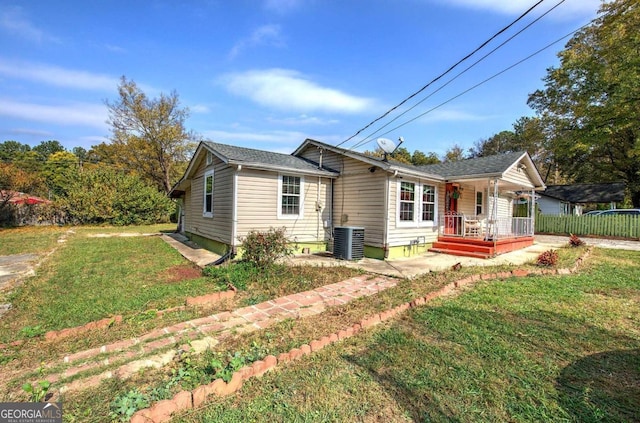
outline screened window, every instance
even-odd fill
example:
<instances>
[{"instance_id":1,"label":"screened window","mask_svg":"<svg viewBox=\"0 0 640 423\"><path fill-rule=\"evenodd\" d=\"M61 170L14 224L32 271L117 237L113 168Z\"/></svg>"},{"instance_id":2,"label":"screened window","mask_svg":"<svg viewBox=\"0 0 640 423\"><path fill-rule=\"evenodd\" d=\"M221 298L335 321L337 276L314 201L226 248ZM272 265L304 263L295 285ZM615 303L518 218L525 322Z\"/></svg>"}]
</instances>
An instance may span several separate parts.
<instances>
[{"instance_id":1,"label":"screened window","mask_svg":"<svg viewBox=\"0 0 640 423\"><path fill-rule=\"evenodd\" d=\"M477 191L476 194L476 215L480 215L483 214L483 192L481 191Z\"/></svg>"},{"instance_id":2,"label":"screened window","mask_svg":"<svg viewBox=\"0 0 640 423\"><path fill-rule=\"evenodd\" d=\"M214 171L210 171L205 173L204 180L204 203L203 216L208 217L213 217L213 199L214 177Z\"/></svg>"},{"instance_id":3,"label":"screened window","mask_svg":"<svg viewBox=\"0 0 640 423\"><path fill-rule=\"evenodd\" d=\"M427 185L422 185L422 221L435 221L435 186Z\"/></svg>"},{"instance_id":4,"label":"screened window","mask_svg":"<svg viewBox=\"0 0 640 423\"><path fill-rule=\"evenodd\" d=\"M296 216L300 214L301 206L301 177L282 175L281 184L281 215L286 216Z\"/></svg>"},{"instance_id":5,"label":"screened window","mask_svg":"<svg viewBox=\"0 0 640 423\"><path fill-rule=\"evenodd\" d=\"M399 213L400 221L414 221L415 194L415 184L410 182L401 182L400 193L400 208Z\"/></svg>"}]
</instances>

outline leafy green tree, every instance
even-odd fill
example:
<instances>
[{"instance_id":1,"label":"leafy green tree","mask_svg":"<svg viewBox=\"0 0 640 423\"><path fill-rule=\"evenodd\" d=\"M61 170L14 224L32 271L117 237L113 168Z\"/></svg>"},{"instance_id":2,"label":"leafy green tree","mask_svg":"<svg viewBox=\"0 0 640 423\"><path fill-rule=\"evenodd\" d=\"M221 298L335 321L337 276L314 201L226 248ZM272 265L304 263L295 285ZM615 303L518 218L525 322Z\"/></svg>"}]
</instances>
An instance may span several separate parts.
<instances>
[{"instance_id":1,"label":"leafy green tree","mask_svg":"<svg viewBox=\"0 0 640 423\"><path fill-rule=\"evenodd\" d=\"M168 221L170 214L174 212L175 204L165 195L152 186L145 184L143 180L134 175L129 175L104 167L99 167L76 174L74 179L69 184L66 194L59 201L62 208L67 214L71 220L83 224L101 224L105 223L115 225L148 224Z\"/></svg>"},{"instance_id":2,"label":"leafy green tree","mask_svg":"<svg viewBox=\"0 0 640 423\"><path fill-rule=\"evenodd\" d=\"M62 152L66 151L60 142L56 140L50 140L46 141L40 141L42 142L31 150L37 152L43 161L47 160L49 157L51 155L58 152Z\"/></svg>"},{"instance_id":3,"label":"leafy green tree","mask_svg":"<svg viewBox=\"0 0 640 423\"><path fill-rule=\"evenodd\" d=\"M462 160L466 158L464 152L463 148L457 144L455 144L447 150L443 158L443 162L447 163L449 162L453 162Z\"/></svg>"},{"instance_id":4,"label":"leafy green tree","mask_svg":"<svg viewBox=\"0 0 640 423\"><path fill-rule=\"evenodd\" d=\"M636 1L616 0L602 5L600 17L590 25L577 32L559 54L560 64L558 68L550 68L545 78L545 88L530 95L528 104L537 111L550 138L549 147L553 150L554 159L565 176L580 182L595 182L622 180L626 182L634 207L640 207L640 108L638 104L640 96L640 3Z\"/></svg>"},{"instance_id":5,"label":"leafy green tree","mask_svg":"<svg viewBox=\"0 0 640 423\"><path fill-rule=\"evenodd\" d=\"M67 192L70 183L78 171L78 159L73 153L66 151L59 151L51 154L43 165L42 174L46 181L50 191L55 196L59 196Z\"/></svg>"},{"instance_id":6,"label":"leafy green tree","mask_svg":"<svg viewBox=\"0 0 640 423\"><path fill-rule=\"evenodd\" d=\"M174 184L182 175L184 168L193 149L195 136L185 129L185 121L189 115L188 108L181 108L178 95L175 91L168 95L160 94L159 98L150 99L133 81L122 77L118 90L120 99L115 102L106 102L109 112L109 122L111 126L111 145L101 148L103 154L111 156L110 160L118 162L128 170L136 172L153 183L167 194Z\"/></svg>"},{"instance_id":7,"label":"leafy green tree","mask_svg":"<svg viewBox=\"0 0 640 423\"><path fill-rule=\"evenodd\" d=\"M21 143L17 141L9 140L0 144L0 161L7 162L12 162L21 157L22 155L31 150L31 148L29 145Z\"/></svg>"},{"instance_id":8,"label":"leafy green tree","mask_svg":"<svg viewBox=\"0 0 640 423\"><path fill-rule=\"evenodd\" d=\"M411 157L411 162L413 165L420 166L440 163L440 160L436 153L430 152L426 154L416 149Z\"/></svg>"}]
</instances>

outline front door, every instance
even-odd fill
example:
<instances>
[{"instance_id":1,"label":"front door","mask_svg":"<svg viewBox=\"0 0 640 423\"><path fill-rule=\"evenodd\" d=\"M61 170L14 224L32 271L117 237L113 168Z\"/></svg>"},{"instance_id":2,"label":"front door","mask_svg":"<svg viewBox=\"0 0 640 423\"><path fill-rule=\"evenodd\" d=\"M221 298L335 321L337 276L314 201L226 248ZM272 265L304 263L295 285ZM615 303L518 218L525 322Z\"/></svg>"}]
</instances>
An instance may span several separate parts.
<instances>
[{"instance_id":1,"label":"front door","mask_svg":"<svg viewBox=\"0 0 640 423\"><path fill-rule=\"evenodd\" d=\"M460 230L462 226L461 218L458 214L458 201L460 194L459 185L451 183L446 183L445 190L445 219L444 232L448 235L461 235Z\"/></svg>"}]
</instances>

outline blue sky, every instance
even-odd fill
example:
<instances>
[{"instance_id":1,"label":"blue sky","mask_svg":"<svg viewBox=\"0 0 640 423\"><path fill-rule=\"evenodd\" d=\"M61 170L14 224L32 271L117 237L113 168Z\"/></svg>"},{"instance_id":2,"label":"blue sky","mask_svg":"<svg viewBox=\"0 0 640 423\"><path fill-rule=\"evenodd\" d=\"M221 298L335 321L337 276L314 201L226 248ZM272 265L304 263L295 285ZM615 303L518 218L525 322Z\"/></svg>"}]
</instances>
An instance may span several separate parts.
<instances>
[{"instance_id":1,"label":"blue sky","mask_svg":"<svg viewBox=\"0 0 640 423\"><path fill-rule=\"evenodd\" d=\"M68 148L89 147L109 139L105 100L117 101L117 86L121 75L133 80L151 97L174 90L191 113L186 126L205 138L223 143L289 153L308 137L337 145L452 65L531 6L535 0L366 0L330 1L316 0L102 1L0 0L0 141L13 140L32 145L53 138ZM375 148L376 137L404 138L406 149L442 154L455 143L466 149L476 141L510 128L519 116L534 115L526 104L528 94L541 87L548 67L557 65L557 55L568 39L460 97L395 130L387 131L441 104L595 18L600 0L568 0L499 50L364 143L358 150ZM545 0L534 12L451 75L460 70L559 2ZM370 129L341 146L351 148L373 133ZM447 81L447 77L415 99L421 100Z\"/></svg>"}]
</instances>

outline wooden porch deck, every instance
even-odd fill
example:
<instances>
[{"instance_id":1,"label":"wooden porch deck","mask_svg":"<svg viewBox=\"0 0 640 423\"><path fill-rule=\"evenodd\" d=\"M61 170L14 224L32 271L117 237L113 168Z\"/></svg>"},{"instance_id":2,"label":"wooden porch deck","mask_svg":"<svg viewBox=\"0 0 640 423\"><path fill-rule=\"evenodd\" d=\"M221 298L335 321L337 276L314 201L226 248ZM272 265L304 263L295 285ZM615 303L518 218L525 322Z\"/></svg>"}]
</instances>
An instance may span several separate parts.
<instances>
[{"instance_id":1,"label":"wooden porch deck","mask_svg":"<svg viewBox=\"0 0 640 423\"><path fill-rule=\"evenodd\" d=\"M442 236L442 234L428 251L443 253L453 255L480 258L490 258L494 256L524 248L534 244L534 236L507 237L496 240L487 241L482 238L449 236Z\"/></svg>"}]
</instances>

